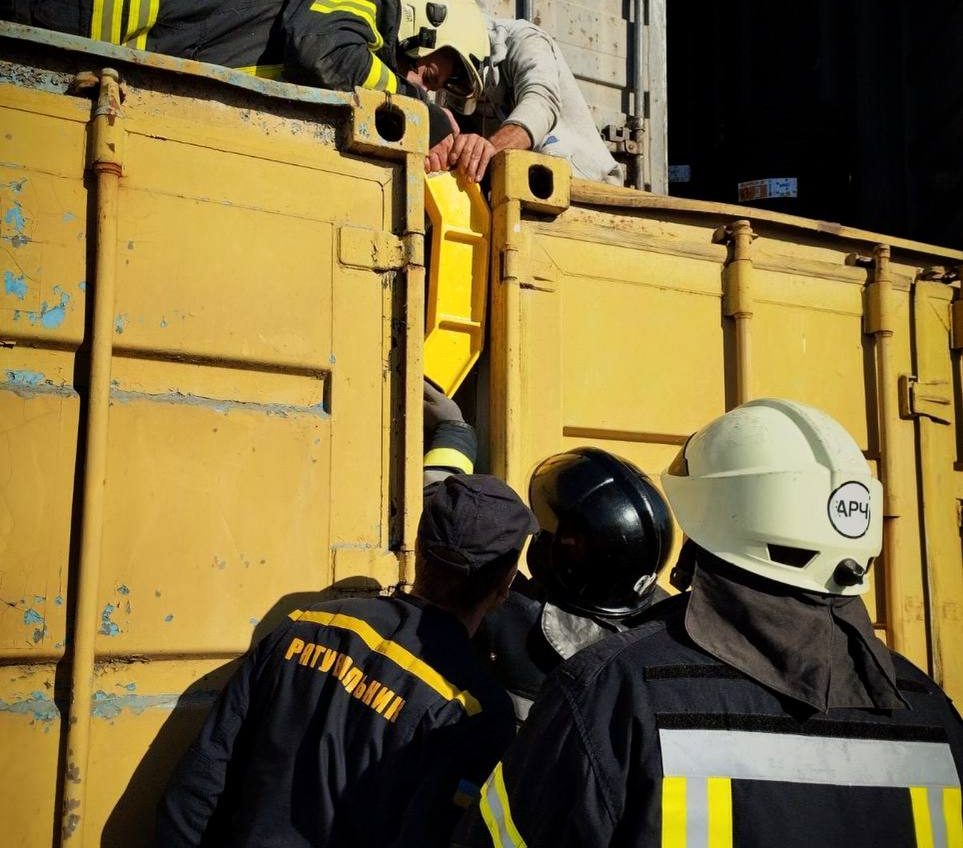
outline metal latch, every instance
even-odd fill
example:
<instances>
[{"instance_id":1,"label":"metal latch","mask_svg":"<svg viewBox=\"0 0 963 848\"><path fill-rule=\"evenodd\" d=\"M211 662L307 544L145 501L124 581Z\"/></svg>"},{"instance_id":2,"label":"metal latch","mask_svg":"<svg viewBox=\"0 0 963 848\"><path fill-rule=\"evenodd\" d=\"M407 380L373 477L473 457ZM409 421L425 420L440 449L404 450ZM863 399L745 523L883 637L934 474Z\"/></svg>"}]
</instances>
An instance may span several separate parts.
<instances>
[{"instance_id":1,"label":"metal latch","mask_svg":"<svg viewBox=\"0 0 963 848\"><path fill-rule=\"evenodd\" d=\"M949 382L944 380L920 381L915 375L900 375L899 380L899 405L901 418L910 419L925 416L938 423L950 424L953 405L952 390Z\"/></svg>"}]
</instances>

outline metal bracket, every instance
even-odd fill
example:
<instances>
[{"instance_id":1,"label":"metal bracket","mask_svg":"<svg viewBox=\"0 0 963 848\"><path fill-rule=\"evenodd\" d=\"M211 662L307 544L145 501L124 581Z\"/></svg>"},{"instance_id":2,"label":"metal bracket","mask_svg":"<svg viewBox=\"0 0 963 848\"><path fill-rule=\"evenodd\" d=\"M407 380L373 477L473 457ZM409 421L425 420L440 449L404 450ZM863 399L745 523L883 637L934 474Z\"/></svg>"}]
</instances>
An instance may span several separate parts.
<instances>
[{"instance_id":1,"label":"metal bracket","mask_svg":"<svg viewBox=\"0 0 963 848\"><path fill-rule=\"evenodd\" d=\"M611 153L636 155L639 151L639 142L634 131L625 124L615 125L611 124L605 126L602 131L602 138Z\"/></svg>"},{"instance_id":2,"label":"metal bracket","mask_svg":"<svg viewBox=\"0 0 963 848\"><path fill-rule=\"evenodd\" d=\"M338 233L338 258L341 265L382 271L402 268L407 262L405 243L402 239L390 233L360 227L342 226Z\"/></svg>"},{"instance_id":3,"label":"metal bracket","mask_svg":"<svg viewBox=\"0 0 963 848\"><path fill-rule=\"evenodd\" d=\"M898 387L900 418L907 419L926 417L940 424L950 424L953 405L952 388L949 382L944 380L928 381L920 381L915 375L903 375L899 376Z\"/></svg>"}]
</instances>

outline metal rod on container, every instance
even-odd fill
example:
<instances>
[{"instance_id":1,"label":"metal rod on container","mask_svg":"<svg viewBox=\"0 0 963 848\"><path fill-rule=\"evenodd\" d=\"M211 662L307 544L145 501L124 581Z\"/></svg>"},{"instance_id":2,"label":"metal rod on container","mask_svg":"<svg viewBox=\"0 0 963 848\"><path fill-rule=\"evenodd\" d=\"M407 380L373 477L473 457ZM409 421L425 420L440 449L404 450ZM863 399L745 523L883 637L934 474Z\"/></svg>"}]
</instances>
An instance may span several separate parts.
<instances>
[{"instance_id":1,"label":"metal rod on container","mask_svg":"<svg viewBox=\"0 0 963 848\"><path fill-rule=\"evenodd\" d=\"M909 594L896 560L901 546L899 518L902 512L904 483L897 458L896 435L899 421L898 384L895 374L893 339L895 324L895 311L893 287L890 271L890 246L879 243L873 250L873 279L868 287L866 332L874 337L877 383L880 472L884 489L883 549L885 558L886 622L893 650L904 651L907 639L902 607L904 600Z\"/></svg>"},{"instance_id":2,"label":"metal rod on container","mask_svg":"<svg viewBox=\"0 0 963 848\"><path fill-rule=\"evenodd\" d=\"M723 304L724 314L734 320L735 340L735 404L739 406L752 398L751 363L751 323L754 311L753 276L753 265L750 246L756 237L749 220L739 220L716 231L713 242L729 244L730 254L725 271L725 284Z\"/></svg>"},{"instance_id":3,"label":"metal rod on container","mask_svg":"<svg viewBox=\"0 0 963 848\"><path fill-rule=\"evenodd\" d=\"M520 14L523 19L530 21L532 21L534 17L534 4L533 0L521 0L520 5Z\"/></svg>"},{"instance_id":4,"label":"metal rod on container","mask_svg":"<svg viewBox=\"0 0 963 848\"><path fill-rule=\"evenodd\" d=\"M645 16L645 0L633 0L634 27L633 76L634 114L630 124L637 146L637 153L633 156L634 168L634 187L641 190L645 188L645 154L643 140L644 136L646 76L645 58L646 52L645 36L647 31L644 24Z\"/></svg>"},{"instance_id":5,"label":"metal rod on container","mask_svg":"<svg viewBox=\"0 0 963 848\"><path fill-rule=\"evenodd\" d=\"M97 625L97 596L99 580L107 457L107 444L116 270L117 218L123 129L120 120L121 93L118 72L105 68L99 75L99 93L92 124L91 147L91 165L96 177L96 246L93 297L93 325L90 343L90 374L87 412L80 557L75 612L66 761L64 765L64 801L61 821L63 845L83 830L89 759L91 711Z\"/></svg>"}]
</instances>

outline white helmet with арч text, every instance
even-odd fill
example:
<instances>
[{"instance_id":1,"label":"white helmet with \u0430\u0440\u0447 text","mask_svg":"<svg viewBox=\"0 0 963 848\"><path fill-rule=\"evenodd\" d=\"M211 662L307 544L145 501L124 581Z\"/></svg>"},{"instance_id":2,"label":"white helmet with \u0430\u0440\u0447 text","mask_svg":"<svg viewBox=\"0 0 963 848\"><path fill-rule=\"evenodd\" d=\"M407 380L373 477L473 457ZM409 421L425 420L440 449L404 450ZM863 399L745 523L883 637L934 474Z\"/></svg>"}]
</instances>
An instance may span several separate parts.
<instances>
[{"instance_id":1,"label":"white helmet with \u0430\u0440\u0447 text","mask_svg":"<svg viewBox=\"0 0 963 848\"><path fill-rule=\"evenodd\" d=\"M789 400L758 399L730 411L693 434L662 478L664 489L683 532L699 546L736 567L783 584L811 591L842 595L864 594L868 588L865 576L881 549L883 492L854 439L837 421L818 409Z\"/></svg>"}]
</instances>

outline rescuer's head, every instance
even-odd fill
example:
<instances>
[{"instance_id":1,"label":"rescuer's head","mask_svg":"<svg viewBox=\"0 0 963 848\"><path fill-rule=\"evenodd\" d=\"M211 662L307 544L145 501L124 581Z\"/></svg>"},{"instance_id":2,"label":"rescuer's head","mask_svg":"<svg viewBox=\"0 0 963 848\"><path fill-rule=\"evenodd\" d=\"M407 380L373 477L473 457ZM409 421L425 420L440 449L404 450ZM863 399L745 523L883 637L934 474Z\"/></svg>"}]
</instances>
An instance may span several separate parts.
<instances>
[{"instance_id":1,"label":"rescuer's head","mask_svg":"<svg viewBox=\"0 0 963 848\"><path fill-rule=\"evenodd\" d=\"M788 400L758 399L734 409L693 434L662 478L663 487L683 532L697 546L739 569L799 589L838 595L859 595L867 591L866 575L882 544L882 490L854 439L837 421L818 409Z\"/></svg>"},{"instance_id":2,"label":"rescuer's head","mask_svg":"<svg viewBox=\"0 0 963 848\"><path fill-rule=\"evenodd\" d=\"M490 53L490 44L483 14L474 0L446 0L446 2L426 2L402 3L398 40L400 49L410 63L416 82L433 91L444 89L455 95L455 99L466 106L460 111L470 112L483 89L481 70Z\"/></svg>"},{"instance_id":3,"label":"rescuer's head","mask_svg":"<svg viewBox=\"0 0 963 848\"><path fill-rule=\"evenodd\" d=\"M533 514L510 487L498 478L487 475L452 475L432 487L425 501L418 529L415 584L416 593L438 605L458 613L469 613L481 607L491 608L506 595L517 568L518 559L527 537L538 531L538 525Z\"/></svg>"},{"instance_id":4,"label":"rescuer's head","mask_svg":"<svg viewBox=\"0 0 963 848\"><path fill-rule=\"evenodd\" d=\"M598 448L584 447L561 453L544 460L536 469L529 483L529 501L542 529L528 550L528 563L533 576L544 587L549 601L578 613L614 619L630 618L648 606L658 573L668 558L674 534L668 504L647 475L631 463Z\"/></svg>"}]
</instances>

